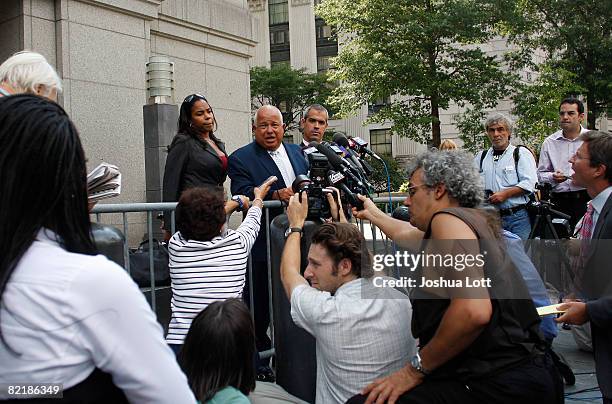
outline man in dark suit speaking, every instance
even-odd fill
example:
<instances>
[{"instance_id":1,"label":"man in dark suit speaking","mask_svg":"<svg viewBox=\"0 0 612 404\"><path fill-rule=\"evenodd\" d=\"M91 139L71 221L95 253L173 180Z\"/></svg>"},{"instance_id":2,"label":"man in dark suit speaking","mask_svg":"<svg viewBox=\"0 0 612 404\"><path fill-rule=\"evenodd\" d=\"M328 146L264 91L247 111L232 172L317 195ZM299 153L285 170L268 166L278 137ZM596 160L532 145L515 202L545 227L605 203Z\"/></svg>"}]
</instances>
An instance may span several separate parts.
<instances>
[{"instance_id":1,"label":"man in dark suit speaking","mask_svg":"<svg viewBox=\"0 0 612 404\"><path fill-rule=\"evenodd\" d=\"M612 404L612 269L610 265L610 249L612 242L612 134L594 131L590 131L580 135L583 142L571 159L573 173L572 180L578 186L585 187L591 199L589 203L579 231L582 239L591 240L588 246L581 246L580 257L584 265L584 272L580 282L582 292L587 302L572 302L561 305L559 309L568 310L555 321L581 325L590 320L598 383L602 392L604 404Z\"/></svg>"},{"instance_id":2,"label":"man in dark suit speaking","mask_svg":"<svg viewBox=\"0 0 612 404\"><path fill-rule=\"evenodd\" d=\"M265 200L280 200L286 203L293 194L291 187L296 176L307 173L308 169L307 163L297 145L282 142L285 129L281 112L274 106L265 105L259 108L255 115L253 129L255 140L251 143L240 148L230 155L228 165L228 175L231 180L231 189L232 195L244 195L252 199L254 198L253 189L258 186L271 176L279 178L266 195ZM266 230L267 224L263 219L261 229L252 250L252 263L253 279L247 278L247 282L252 282L257 347L259 352L270 348L270 341L266 334L269 323ZM266 380L271 373L262 360L258 369L258 375L261 380ZM283 212L282 208L270 209L270 220ZM243 294L246 302L250 301L248 284Z\"/></svg>"}]
</instances>

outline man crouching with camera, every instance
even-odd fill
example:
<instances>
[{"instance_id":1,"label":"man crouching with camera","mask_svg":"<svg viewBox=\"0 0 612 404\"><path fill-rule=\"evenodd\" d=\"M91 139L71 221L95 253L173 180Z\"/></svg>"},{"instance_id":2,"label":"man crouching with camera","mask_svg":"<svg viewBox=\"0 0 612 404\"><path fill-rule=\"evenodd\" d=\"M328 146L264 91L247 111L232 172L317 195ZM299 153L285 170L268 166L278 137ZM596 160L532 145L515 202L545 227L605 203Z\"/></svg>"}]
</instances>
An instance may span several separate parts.
<instances>
[{"instance_id":1,"label":"man crouching with camera","mask_svg":"<svg viewBox=\"0 0 612 404\"><path fill-rule=\"evenodd\" d=\"M371 280L373 274L370 254L365 244L365 239L356 226L348 223L324 223L314 232L308 255L308 262L303 277L300 273L300 245L302 231L308 212L308 198L304 192L291 197L287 212L290 227L281 260L281 280L291 305L291 313L294 323L314 336L316 340L317 372L316 393L316 403L342 403L359 392L364 386L389 373L399 370L415 352L415 340L410 336L411 306L409 299L398 291L386 288L375 288Z\"/></svg>"}]
</instances>

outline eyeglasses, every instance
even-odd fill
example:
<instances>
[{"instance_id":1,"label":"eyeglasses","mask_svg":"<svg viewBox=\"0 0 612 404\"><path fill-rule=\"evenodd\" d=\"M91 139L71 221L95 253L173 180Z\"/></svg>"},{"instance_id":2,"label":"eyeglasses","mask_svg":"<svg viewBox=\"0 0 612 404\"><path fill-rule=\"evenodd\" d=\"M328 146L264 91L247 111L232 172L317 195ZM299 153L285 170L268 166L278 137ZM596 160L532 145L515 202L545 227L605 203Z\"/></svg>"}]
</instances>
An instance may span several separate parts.
<instances>
[{"instance_id":1,"label":"eyeglasses","mask_svg":"<svg viewBox=\"0 0 612 404\"><path fill-rule=\"evenodd\" d=\"M200 94L195 93L188 96L184 99L184 102L189 103L191 103L192 102L194 98L203 99L201 100L207 101L207 100L204 96Z\"/></svg>"},{"instance_id":2,"label":"eyeglasses","mask_svg":"<svg viewBox=\"0 0 612 404\"><path fill-rule=\"evenodd\" d=\"M420 184L422 185L410 186L407 188L409 196L412 198L416 193L416 190L421 187L428 186L425 184Z\"/></svg>"},{"instance_id":3,"label":"eyeglasses","mask_svg":"<svg viewBox=\"0 0 612 404\"><path fill-rule=\"evenodd\" d=\"M575 154L574 152L574 158L580 160L592 160L588 157L585 157L581 156L577 151Z\"/></svg>"}]
</instances>

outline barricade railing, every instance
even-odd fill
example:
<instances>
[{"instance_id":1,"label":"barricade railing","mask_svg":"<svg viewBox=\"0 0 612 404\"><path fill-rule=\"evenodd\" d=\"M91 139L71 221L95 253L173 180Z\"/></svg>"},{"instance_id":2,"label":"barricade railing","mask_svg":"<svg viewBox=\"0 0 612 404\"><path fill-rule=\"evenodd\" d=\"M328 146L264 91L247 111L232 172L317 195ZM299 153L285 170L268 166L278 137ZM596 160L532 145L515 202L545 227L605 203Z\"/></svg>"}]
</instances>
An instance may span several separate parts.
<instances>
[{"instance_id":1,"label":"barricade railing","mask_svg":"<svg viewBox=\"0 0 612 404\"><path fill-rule=\"evenodd\" d=\"M175 211L177 203L135 203L113 204L99 204L94 207L91 212L95 217L95 221L102 223L102 214L122 214L122 220L124 239L123 249L125 270L130 274L129 243L129 234L130 228L127 216L128 213L146 213L146 223L147 235L144 240L148 239L150 284L150 288L140 288L144 292L151 291L151 307L155 312L157 308L156 291L161 288L156 286L153 247L154 238L153 223L153 214L159 212L170 214L170 230L173 235L176 229L175 220ZM270 231L270 226L265 226L266 237L268 284L268 295L272 349L260 353L260 357L264 358L274 355L274 322L272 300L271 244ZM402 203L406 199L402 197L376 197L371 199L384 211L390 214L396 206ZM265 201L263 214L266 223L270 224L270 216L269 209L283 206L280 201ZM249 281L250 310L253 316L254 311L253 282ZM370 223L370 232L373 242L372 246L376 244L378 229ZM253 280L251 259L249 259L247 267L249 280ZM359 220L360 231L365 235L366 229L364 222Z\"/></svg>"}]
</instances>

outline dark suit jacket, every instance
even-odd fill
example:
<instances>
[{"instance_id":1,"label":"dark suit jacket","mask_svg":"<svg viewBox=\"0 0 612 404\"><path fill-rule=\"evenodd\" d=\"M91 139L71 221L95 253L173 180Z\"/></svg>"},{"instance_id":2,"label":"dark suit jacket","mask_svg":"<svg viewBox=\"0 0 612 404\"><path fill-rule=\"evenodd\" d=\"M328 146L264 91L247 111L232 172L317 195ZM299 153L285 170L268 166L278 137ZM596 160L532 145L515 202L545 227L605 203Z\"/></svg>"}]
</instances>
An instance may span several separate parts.
<instances>
[{"instance_id":1,"label":"dark suit jacket","mask_svg":"<svg viewBox=\"0 0 612 404\"><path fill-rule=\"evenodd\" d=\"M275 175L278 179L272 186L265 200L272 200L272 193L276 190L291 187L292 184L285 184L282 175L268 151L254 141L242 147L231 154L228 161L228 175L231 181L231 189L232 195L244 195L252 199L254 198L253 188L258 186L270 176ZM299 146L282 142L286 151L296 176L302 174L306 174L308 170L307 163L302 154ZM262 226L252 250L253 260L263 261L267 258L265 236L267 224L262 217ZM270 209L270 220L283 212L282 208Z\"/></svg>"},{"instance_id":2,"label":"dark suit jacket","mask_svg":"<svg viewBox=\"0 0 612 404\"><path fill-rule=\"evenodd\" d=\"M604 397L612 399L612 266L611 262L612 252L612 195L610 195L601 212L593 232L591 249L587 261L587 275L585 287L587 293L592 299L587 302L587 311L590 319L592 336L596 365L596 371L599 385Z\"/></svg>"}]
</instances>

